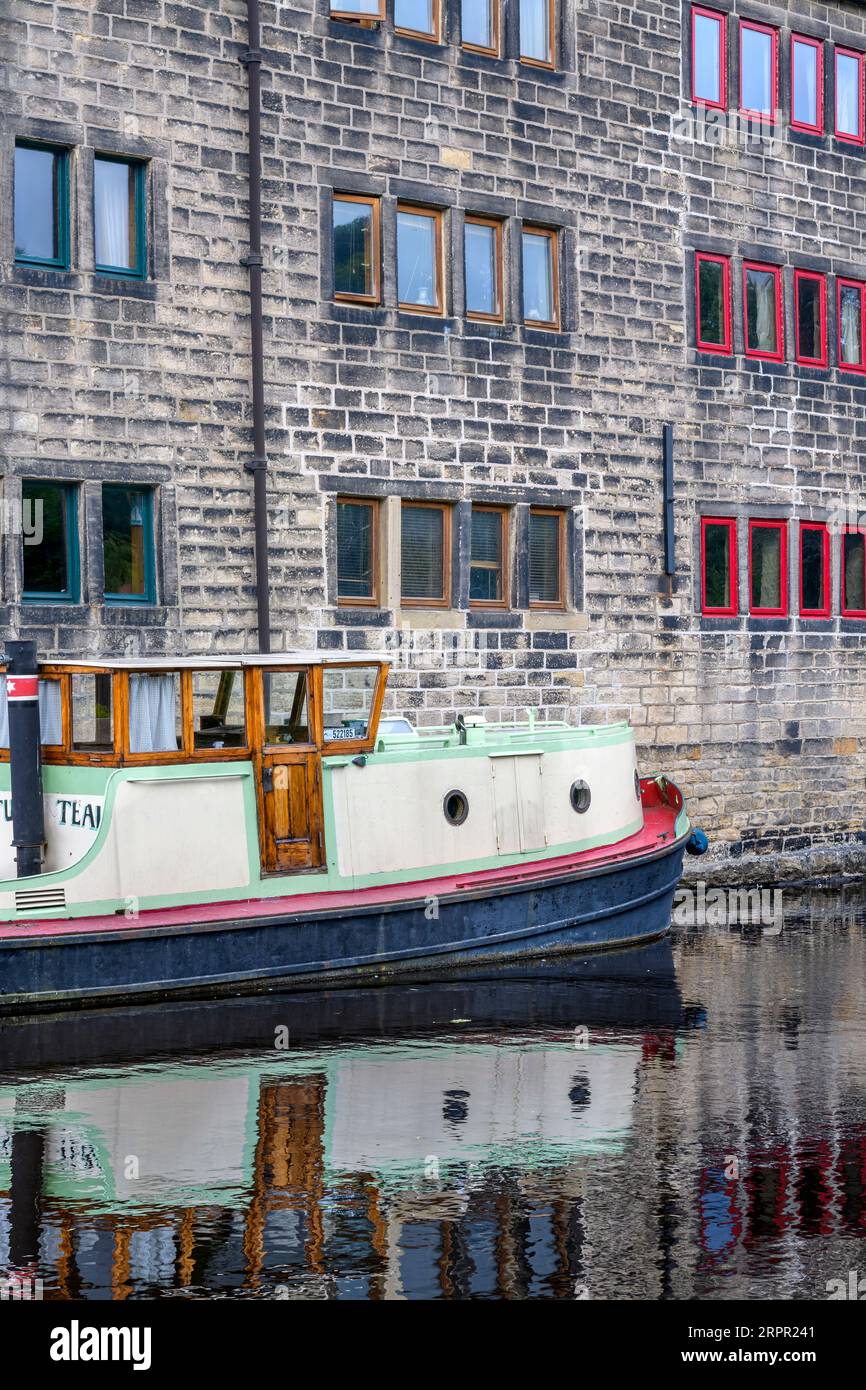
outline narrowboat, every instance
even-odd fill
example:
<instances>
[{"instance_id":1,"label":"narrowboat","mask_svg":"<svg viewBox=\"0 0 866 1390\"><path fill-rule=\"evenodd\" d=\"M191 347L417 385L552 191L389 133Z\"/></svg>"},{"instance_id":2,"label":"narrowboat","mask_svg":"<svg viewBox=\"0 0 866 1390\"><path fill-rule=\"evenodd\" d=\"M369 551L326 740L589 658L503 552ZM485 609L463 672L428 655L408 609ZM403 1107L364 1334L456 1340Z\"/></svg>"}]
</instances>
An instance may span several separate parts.
<instances>
[{"instance_id":1,"label":"narrowboat","mask_svg":"<svg viewBox=\"0 0 866 1390\"><path fill-rule=\"evenodd\" d=\"M679 790L662 775L639 776L632 728L625 722L578 727L529 715L514 723L488 723L479 715L460 716L449 726L422 729L382 715L390 663L374 656L286 654L42 664L25 678L9 664L0 705L2 800L7 831L0 846L0 1010L7 1014L99 1003L344 984L438 971L632 945L665 933L685 848L701 852L706 838L691 829ZM36 786L41 843L27 845L15 829L27 785ZM34 758L20 752L20 701L30 700Z\"/></svg>"}]
</instances>

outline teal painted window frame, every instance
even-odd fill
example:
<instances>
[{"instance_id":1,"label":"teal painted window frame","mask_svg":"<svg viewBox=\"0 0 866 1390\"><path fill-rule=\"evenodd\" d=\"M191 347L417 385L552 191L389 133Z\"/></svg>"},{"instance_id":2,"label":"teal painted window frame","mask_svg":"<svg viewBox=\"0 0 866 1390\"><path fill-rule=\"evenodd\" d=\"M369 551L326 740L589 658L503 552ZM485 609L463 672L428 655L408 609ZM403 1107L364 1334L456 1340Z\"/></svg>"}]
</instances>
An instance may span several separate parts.
<instances>
[{"instance_id":1,"label":"teal painted window frame","mask_svg":"<svg viewBox=\"0 0 866 1390\"><path fill-rule=\"evenodd\" d=\"M99 161L126 165L134 171L135 224L137 257L135 267L122 267L96 262L95 269L96 274L119 278L143 280L147 277L148 254L147 233L147 188L146 184L147 162L136 158L97 151L94 157L94 164ZM95 176L94 179L92 210L95 242L96 209Z\"/></svg>"},{"instance_id":2,"label":"teal painted window frame","mask_svg":"<svg viewBox=\"0 0 866 1390\"><path fill-rule=\"evenodd\" d=\"M155 537L154 532L154 489L146 486L139 486L134 483L103 484L102 496L111 491L126 492L141 492L144 504L144 595L117 594L104 590L103 601L108 606L131 606L138 607L155 606L156 600ZM103 511L102 530L103 562L104 565L105 524Z\"/></svg>"},{"instance_id":3,"label":"teal painted window frame","mask_svg":"<svg viewBox=\"0 0 866 1390\"><path fill-rule=\"evenodd\" d=\"M54 480L36 479L23 479L23 484L34 483L59 487L63 491L66 510L66 560L69 582L67 590L54 592L22 589L22 602L28 604L64 604L71 605L80 603L80 550L78 528L78 488L73 484L59 483ZM24 500L22 487L22 507ZM22 533L22 551L24 542Z\"/></svg>"},{"instance_id":4,"label":"teal painted window frame","mask_svg":"<svg viewBox=\"0 0 866 1390\"><path fill-rule=\"evenodd\" d=\"M14 254L14 264L63 271L69 271L71 260L70 215L70 152L67 147L28 138L15 139L15 148L25 148L49 152L59 161L58 198L56 213L58 224L58 239L59 255L53 259ZM13 221L14 225L14 191L13 187ZM13 249L14 245L14 228L13 224Z\"/></svg>"}]
</instances>

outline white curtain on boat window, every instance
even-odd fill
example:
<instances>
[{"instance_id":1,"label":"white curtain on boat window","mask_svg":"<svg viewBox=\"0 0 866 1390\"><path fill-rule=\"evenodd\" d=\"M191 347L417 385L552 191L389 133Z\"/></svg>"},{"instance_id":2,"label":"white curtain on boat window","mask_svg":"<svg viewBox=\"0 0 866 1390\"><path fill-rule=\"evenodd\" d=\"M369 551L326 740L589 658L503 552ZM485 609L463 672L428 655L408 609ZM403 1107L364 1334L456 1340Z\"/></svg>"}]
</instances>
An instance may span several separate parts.
<instances>
[{"instance_id":1,"label":"white curtain on boat window","mask_svg":"<svg viewBox=\"0 0 866 1390\"><path fill-rule=\"evenodd\" d=\"M550 61L548 0L520 0L520 52L523 57L545 62Z\"/></svg>"},{"instance_id":2,"label":"white curtain on boat window","mask_svg":"<svg viewBox=\"0 0 866 1390\"><path fill-rule=\"evenodd\" d=\"M38 690L41 741L43 745L62 745L61 683L57 680L39 681Z\"/></svg>"},{"instance_id":3,"label":"white curtain on boat window","mask_svg":"<svg viewBox=\"0 0 866 1390\"><path fill-rule=\"evenodd\" d=\"M55 680L45 681L40 680L38 687L41 744L56 745L62 744L62 727L60 682ZM0 682L0 747L9 748L9 733L8 710L5 685L5 677Z\"/></svg>"},{"instance_id":4,"label":"white curtain on boat window","mask_svg":"<svg viewBox=\"0 0 866 1390\"><path fill-rule=\"evenodd\" d=\"M177 751L177 684L174 675L140 675L131 674L129 680L129 705L130 751L136 753Z\"/></svg>"}]
</instances>

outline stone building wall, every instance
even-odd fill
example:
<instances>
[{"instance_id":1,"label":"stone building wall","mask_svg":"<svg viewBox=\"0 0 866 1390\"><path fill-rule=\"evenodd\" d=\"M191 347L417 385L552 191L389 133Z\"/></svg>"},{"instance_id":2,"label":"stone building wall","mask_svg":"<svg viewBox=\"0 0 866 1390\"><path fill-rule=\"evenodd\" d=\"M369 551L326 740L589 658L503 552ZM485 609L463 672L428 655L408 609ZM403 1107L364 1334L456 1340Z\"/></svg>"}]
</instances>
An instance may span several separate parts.
<instances>
[{"instance_id":1,"label":"stone building wall","mask_svg":"<svg viewBox=\"0 0 866 1390\"><path fill-rule=\"evenodd\" d=\"M698 552L699 515L762 516L827 520L858 501L864 387L850 374L793 365L792 267L866 278L864 148L789 130L788 45L792 30L866 50L866 12L860 4L718 0L729 18L729 61L734 82L736 16L779 28L782 118L774 140L690 128L688 3L562 0L555 72L519 63L516 0L504 0L504 57L477 57L460 50L458 0L445 2L441 45L395 34L391 0L384 23L372 29L329 19L325 0L263 7L264 290L273 636L275 648L389 649L395 658L390 707L428 725L465 709L510 719L530 705L574 722L630 717L638 730L642 767L669 771L737 872L760 873L762 853L799 870L856 864L863 833L865 627L838 615L838 546L834 539L834 616L828 620L701 617ZM237 650L255 645L247 271L245 7L237 0L214 7L125 0L60 5L22 0L7 17L0 211L5 498L14 502L22 477L62 477L81 485L83 603L75 607L22 605L20 543L6 528L2 568L5 631L35 635L44 654ZM12 265L11 139L22 134L71 147L73 252L69 274ZM93 152L113 150L149 160L151 270L142 284L95 276L89 213ZM154 484L158 501L158 605L148 610L103 605L99 483L113 480ZM446 612L399 608L399 498L454 503L454 606ZM333 302L328 210L332 190L382 196L383 305L370 309ZM395 298L395 206L400 197L444 209L447 311L440 320L399 311ZM372 612L335 604L335 499L351 495L382 498L382 606ZM493 615L466 604L470 501L501 502L512 508L511 607ZM776 365L743 358L738 271L743 255L785 266L787 363ZM462 218L472 212L505 219L506 323L469 323L462 304ZM526 595L525 520L529 504L563 506L570 516L567 612L530 612ZM520 219L559 229L563 328L558 334L525 328L520 320ZM694 351L693 253L698 248L733 257L735 356L717 359ZM674 426L676 576L663 576L662 424ZM740 539L741 612L748 614L744 541Z\"/></svg>"}]
</instances>

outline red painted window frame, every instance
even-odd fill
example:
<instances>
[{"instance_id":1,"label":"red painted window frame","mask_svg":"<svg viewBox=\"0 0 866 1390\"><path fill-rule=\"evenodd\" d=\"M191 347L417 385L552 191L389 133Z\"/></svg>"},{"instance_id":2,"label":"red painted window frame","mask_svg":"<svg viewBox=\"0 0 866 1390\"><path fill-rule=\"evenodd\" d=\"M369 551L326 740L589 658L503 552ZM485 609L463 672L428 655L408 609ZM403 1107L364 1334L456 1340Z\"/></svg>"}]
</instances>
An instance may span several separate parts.
<instances>
[{"instance_id":1,"label":"red painted window frame","mask_svg":"<svg viewBox=\"0 0 866 1390\"><path fill-rule=\"evenodd\" d=\"M843 276L836 276L836 315L837 337L837 362L839 370L860 374L866 373L866 282ZM851 286L857 288L860 293L861 350L861 360L858 365L843 361L841 347L841 291L844 286Z\"/></svg>"},{"instance_id":2,"label":"red painted window frame","mask_svg":"<svg viewBox=\"0 0 866 1390\"><path fill-rule=\"evenodd\" d=\"M843 45L834 45L834 136L844 142L862 146L866 141L866 129L864 129L864 116L866 116L866 104L864 104L864 64L866 64L866 54ZM838 130L838 58L840 54L856 58L858 63L859 123L859 137Z\"/></svg>"},{"instance_id":3,"label":"red painted window frame","mask_svg":"<svg viewBox=\"0 0 866 1390\"><path fill-rule=\"evenodd\" d=\"M765 518L749 518L748 547L748 590L749 612L751 616L764 617L788 617L788 576L787 572L788 556L788 521ZM780 592L781 606L777 608L756 608L752 606L752 538L755 529L774 529L779 531L781 535L780 574Z\"/></svg>"},{"instance_id":4,"label":"red painted window frame","mask_svg":"<svg viewBox=\"0 0 866 1390\"><path fill-rule=\"evenodd\" d=\"M741 18L739 22L738 39L738 103L740 113L769 125L774 125L779 102L779 31L773 26L756 21ZM770 35L772 44L771 109L769 114L744 107L742 97L743 53L742 34L747 29Z\"/></svg>"},{"instance_id":5,"label":"red painted window frame","mask_svg":"<svg viewBox=\"0 0 866 1390\"><path fill-rule=\"evenodd\" d=\"M798 550L799 613L801 617L816 618L828 618L831 614L832 597L831 592L830 557L830 537L827 523L801 521L799 525ZM821 533L823 544L822 556L824 604L822 609L808 609L804 607L803 592L802 537L806 531L817 531Z\"/></svg>"},{"instance_id":6,"label":"red painted window frame","mask_svg":"<svg viewBox=\"0 0 866 1390\"><path fill-rule=\"evenodd\" d=\"M738 616L739 610L738 580L737 525L736 518L708 516L701 518L700 544L701 552L701 613L706 616L725 617ZM706 557L705 534L708 526L725 526L729 533L730 577L729 604L724 607L708 607L706 601Z\"/></svg>"},{"instance_id":7,"label":"red painted window frame","mask_svg":"<svg viewBox=\"0 0 866 1390\"><path fill-rule=\"evenodd\" d=\"M845 598L845 574L844 537L849 534L858 534L864 536L864 569L866 569L866 530L861 527L844 526L840 538L840 611L842 616L861 619L866 618L866 609L847 609ZM866 576L864 576L864 589L866 589Z\"/></svg>"},{"instance_id":8,"label":"red painted window frame","mask_svg":"<svg viewBox=\"0 0 866 1390\"><path fill-rule=\"evenodd\" d=\"M744 355L749 358L777 362L785 362L783 290L782 268L777 265L751 260L744 260L742 264L742 309L743 313ZM748 323L746 277L749 269L773 273L776 281L776 321L778 349L776 353L770 353L748 348Z\"/></svg>"},{"instance_id":9,"label":"red painted window frame","mask_svg":"<svg viewBox=\"0 0 866 1390\"><path fill-rule=\"evenodd\" d=\"M824 120L825 116L824 99L824 44L822 40L798 33L792 33L790 42L791 106L790 128L804 133L820 135L824 133ZM811 124L795 120L794 112L795 50L798 44L814 48L817 52L816 73L816 124Z\"/></svg>"},{"instance_id":10,"label":"red painted window frame","mask_svg":"<svg viewBox=\"0 0 866 1390\"><path fill-rule=\"evenodd\" d=\"M726 13L701 5L692 5L690 26L691 40L691 99L694 104L711 109L727 110L727 97L727 17ZM715 102L695 95L695 18L699 15L717 22L719 26L719 51L720 59L719 86L720 100Z\"/></svg>"},{"instance_id":11,"label":"red painted window frame","mask_svg":"<svg viewBox=\"0 0 866 1390\"><path fill-rule=\"evenodd\" d=\"M730 257L720 254L695 251L695 343L698 351L728 355L732 354L732 327ZM723 268L724 324L725 341L722 345L703 341L701 337L700 304L700 267L702 262L720 263Z\"/></svg>"},{"instance_id":12,"label":"red painted window frame","mask_svg":"<svg viewBox=\"0 0 866 1390\"><path fill-rule=\"evenodd\" d=\"M794 273L794 321L795 343L795 359L798 364L826 369L828 365L827 310L827 287L825 274L797 268ZM820 285L820 326L821 358L810 358L801 354L799 339L799 321L798 288L802 280L818 281Z\"/></svg>"}]
</instances>

